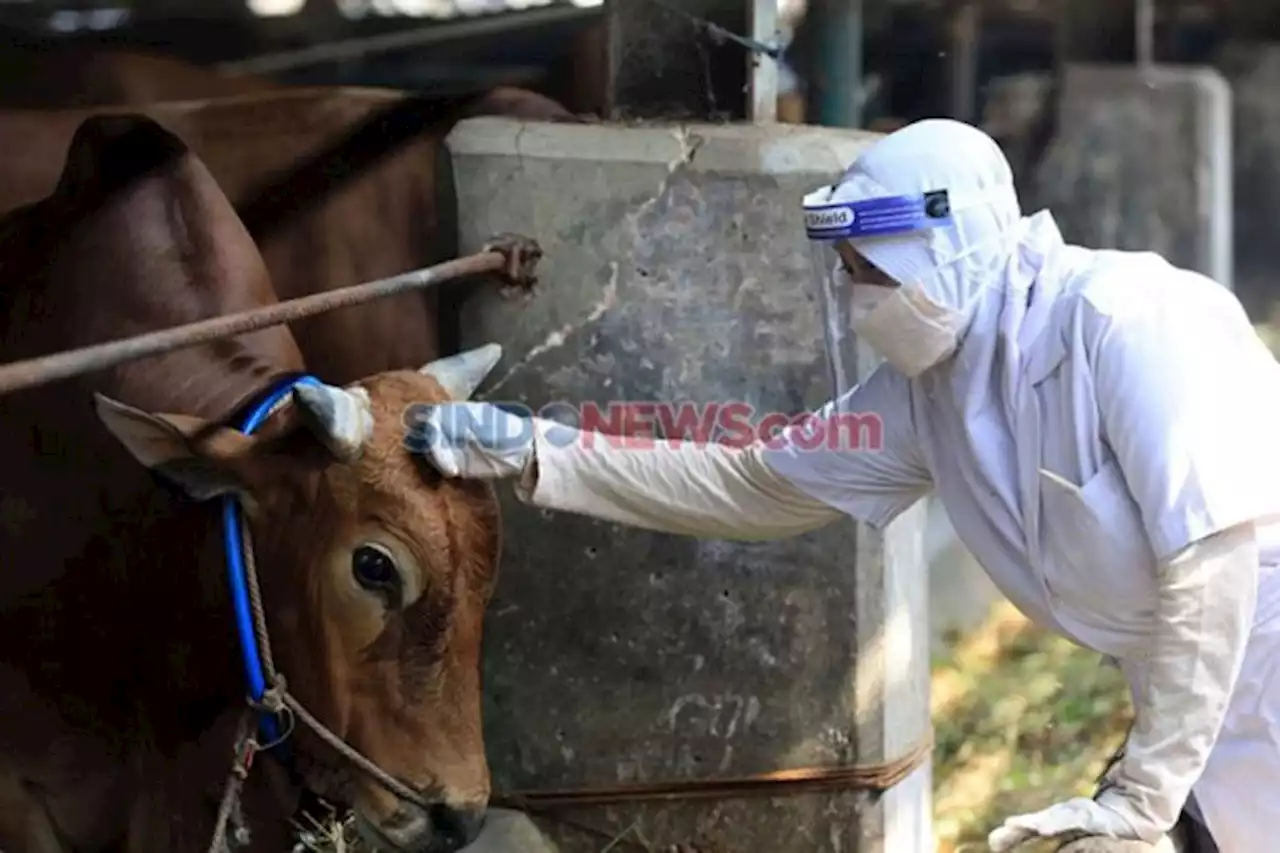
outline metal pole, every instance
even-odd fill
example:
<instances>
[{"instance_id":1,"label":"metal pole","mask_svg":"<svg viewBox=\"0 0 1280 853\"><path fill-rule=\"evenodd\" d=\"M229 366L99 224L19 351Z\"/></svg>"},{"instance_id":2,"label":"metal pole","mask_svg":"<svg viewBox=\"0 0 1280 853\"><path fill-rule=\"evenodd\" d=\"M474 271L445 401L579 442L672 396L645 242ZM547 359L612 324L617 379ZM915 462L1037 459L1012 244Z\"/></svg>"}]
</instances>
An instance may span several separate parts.
<instances>
[{"instance_id":1,"label":"metal pole","mask_svg":"<svg viewBox=\"0 0 1280 853\"><path fill-rule=\"evenodd\" d=\"M229 74L267 75L304 67L380 53L479 36L487 36L508 30L551 24L600 14L599 6L583 7L571 5L557 5L528 11L498 13L436 25L380 34L368 37L320 44L300 49L281 51L219 64L216 70Z\"/></svg>"},{"instance_id":2,"label":"metal pole","mask_svg":"<svg viewBox=\"0 0 1280 853\"><path fill-rule=\"evenodd\" d=\"M863 0L814 0L810 14L816 12L821 15L820 40L818 63L821 82L820 87L819 124L837 127L857 127L861 125L865 91L863 72Z\"/></svg>"},{"instance_id":3,"label":"metal pole","mask_svg":"<svg viewBox=\"0 0 1280 853\"><path fill-rule=\"evenodd\" d=\"M966 122L974 122L976 115L977 76L978 56L977 43L980 29L979 24L980 7L975 0L961 0L951 14L951 35L950 60L952 84L951 101L952 118Z\"/></svg>"},{"instance_id":4,"label":"metal pole","mask_svg":"<svg viewBox=\"0 0 1280 853\"><path fill-rule=\"evenodd\" d=\"M1155 15L1154 0L1135 0L1135 53L1137 66L1142 69L1150 69L1154 63L1154 25Z\"/></svg>"},{"instance_id":5,"label":"metal pole","mask_svg":"<svg viewBox=\"0 0 1280 853\"><path fill-rule=\"evenodd\" d=\"M750 96L748 119L754 123L776 122L778 91L778 60L749 51L747 55ZM750 37L757 42L774 45L778 40L778 0L749 0Z\"/></svg>"},{"instance_id":6,"label":"metal pole","mask_svg":"<svg viewBox=\"0 0 1280 853\"><path fill-rule=\"evenodd\" d=\"M479 253L394 277L311 295L260 308L218 317L105 343L0 365L0 394L9 393L215 340L260 330L340 308L348 307L415 289L422 289L465 276L489 273L502 273L516 284L526 284L532 279L532 268L540 256L540 250L534 242L525 238L511 237Z\"/></svg>"}]
</instances>

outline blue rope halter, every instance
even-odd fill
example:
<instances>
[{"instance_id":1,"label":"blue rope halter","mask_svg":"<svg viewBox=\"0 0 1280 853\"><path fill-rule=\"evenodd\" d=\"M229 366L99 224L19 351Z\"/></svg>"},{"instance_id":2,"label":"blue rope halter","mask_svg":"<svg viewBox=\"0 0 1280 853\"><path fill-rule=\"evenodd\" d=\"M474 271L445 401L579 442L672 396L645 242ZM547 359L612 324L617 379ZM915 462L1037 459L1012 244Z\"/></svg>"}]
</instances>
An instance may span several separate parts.
<instances>
[{"instance_id":1,"label":"blue rope halter","mask_svg":"<svg viewBox=\"0 0 1280 853\"><path fill-rule=\"evenodd\" d=\"M251 703L263 703L267 687L250 602L239 519L240 505L234 494L223 498L223 535L227 561L228 580L231 586L237 633L248 683ZM259 400L239 424L238 429L246 435L252 434L267 418L278 403L291 394L295 386L300 384L321 385L320 380L308 375L285 378ZM259 721L265 744L277 744L280 736L278 722L274 714L263 713Z\"/></svg>"}]
</instances>

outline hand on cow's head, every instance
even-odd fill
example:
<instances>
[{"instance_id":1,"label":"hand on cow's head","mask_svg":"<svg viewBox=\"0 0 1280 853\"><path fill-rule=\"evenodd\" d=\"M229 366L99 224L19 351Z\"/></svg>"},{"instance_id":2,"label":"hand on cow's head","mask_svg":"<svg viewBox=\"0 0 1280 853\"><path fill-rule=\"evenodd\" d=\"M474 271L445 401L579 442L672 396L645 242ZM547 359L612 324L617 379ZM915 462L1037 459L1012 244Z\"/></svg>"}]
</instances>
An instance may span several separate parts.
<instances>
[{"instance_id":1,"label":"hand on cow's head","mask_svg":"<svg viewBox=\"0 0 1280 853\"><path fill-rule=\"evenodd\" d=\"M99 396L96 409L104 424L139 462L200 500L231 494L240 498L250 521L276 661L295 695L330 728L388 772L446 807L429 815L403 803L312 739L299 750L308 784L335 801L350 801L382 845L392 850L453 851L458 845L440 839L470 840L488 796L488 775L481 732L479 658L483 613L492 590L500 546L497 502L487 484L443 478L406 446L403 417L410 407L469 397L502 356L500 347L490 346L441 360L416 371L383 372L345 389L304 385L252 435L182 415L148 413Z\"/></svg>"}]
</instances>

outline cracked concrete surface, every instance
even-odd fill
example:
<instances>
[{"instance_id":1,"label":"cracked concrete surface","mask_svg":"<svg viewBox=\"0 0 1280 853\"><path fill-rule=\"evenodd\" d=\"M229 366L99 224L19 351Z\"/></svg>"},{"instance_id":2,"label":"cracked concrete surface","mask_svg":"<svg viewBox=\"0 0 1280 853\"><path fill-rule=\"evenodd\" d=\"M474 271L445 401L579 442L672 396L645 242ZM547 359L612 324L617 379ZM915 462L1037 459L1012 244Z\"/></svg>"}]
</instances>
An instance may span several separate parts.
<instances>
[{"instance_id":1,"label":"cracked concrete surface","mask_svg":"<svg viewBox=\"0 0 1280 853\"><path fill-rule=\"evenodd\" d=\"M542 341L532 347L517 361L509 366L499 379L487 385L485 392L475 398L484 399L491 397L521 371L547 353L564 345L575 333L597 321L617 303L617 280L619 268L617 262L610 262L611 273L609 281L605 284L602 297L587 308L585 316L577 322L566 324L548 334Z\"/></svg>"},{"instance_id":2,"label":"cracked concrete surface","mask_svg":"<svg viewBox=\"0 0 1280 853\"><path fill-rule=\"evenodd\" d=\"M826 401L827 375L800 206L805 191L836 176L876 135L789 125L547 125L486 116L458 124L448 140L460 213L459 251L468 253L494 233L512 231L534 237L543 248L539 287L530 299L513 302L480 288L462 309L462 346L501 341L505 356L480 396L532 406L630 401L746 402L758 412L801 413ZM918 737L919 719L886 722L900 736L871 744L855 721L853 677L859 639L847 626L882 589L859 587L850 557L857 550L852 525L842 525L785 542L746 544L669 537L563 515L547 518L501 490L506 533L502 573L487 621L485 644L485 732L496 789L565 788L774 770L897 757L872 753ZM652 845L689 844L708 850L870 851L883 828L867 818L864 794L749 801L665 803L590 809L590 821L620 832L633 823ZM548 826L564 853L594 852L596 840ZM927 665L927 639L921 635L916 659Z\"/></svg>"},{"instance_id":3,"label":"cracked concrete surface","mask_svg":"<svg viewBox=\"0 0 1280 853\"><path fill-rule=\"evenodd\" d=\"M573 335L599 321L617 301L619 266L616 262L610 262L610 277L604 286L602 296L586 308L583 316L578 320L561 325L540 342L529 348L518 361L510 365L500 379L489 384L482 397L490 397L509 382L511 378L549 352L564 345ZM692 164L704 139L685 126L677 126L670 131L679 146L679 153L667 163L666 171L654 195L638 204L625 218L624 222L632 230L634 238L641 239L637 224L651 210L662 202L669 192L674 178L680 170ZM513 153L522 172L525 168L525 151L521 143L530 125L525 124L518 129L513 144Z\"/></svg>"}]
</instances>

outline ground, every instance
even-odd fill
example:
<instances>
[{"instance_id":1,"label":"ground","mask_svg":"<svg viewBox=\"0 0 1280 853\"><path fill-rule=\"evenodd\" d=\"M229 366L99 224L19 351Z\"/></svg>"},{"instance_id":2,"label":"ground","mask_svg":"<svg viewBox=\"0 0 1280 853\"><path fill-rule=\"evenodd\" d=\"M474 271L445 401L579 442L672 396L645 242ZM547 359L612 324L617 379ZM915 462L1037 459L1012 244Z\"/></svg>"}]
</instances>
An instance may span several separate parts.
<instances>
[{"instance_id":1,"label":"ground","mask_svg":"<svg viewBox=\"0 0 1280 853\"><path fill-rule=\"evenodd\" d=\"M1035 811L1072 796L1092 795L1094 781L1123 740L1132 712L1120 672L1102 664L1100 657L1034 627L1010 605L1001 602L983 627L951 645L952 653L934 662L932 705L937 744L934 755L935 800L934 805L937 853L985 852L986 835L1008 816ZM1020 853L1048 853L1056 844L1023 847Z\"/></svg>"}]
</instances>

